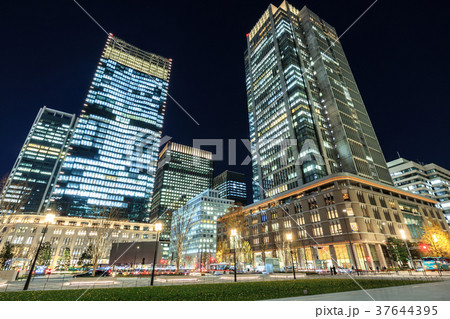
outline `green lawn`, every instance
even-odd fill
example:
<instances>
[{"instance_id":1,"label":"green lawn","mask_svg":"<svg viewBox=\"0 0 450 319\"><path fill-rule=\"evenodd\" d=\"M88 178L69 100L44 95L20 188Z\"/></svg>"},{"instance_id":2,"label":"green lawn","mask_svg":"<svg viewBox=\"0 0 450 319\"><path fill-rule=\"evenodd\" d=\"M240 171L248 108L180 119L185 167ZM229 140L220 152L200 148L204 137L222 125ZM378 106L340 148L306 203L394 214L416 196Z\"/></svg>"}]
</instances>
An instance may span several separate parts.
<instances>
[{"instance_id":1,"label":"green lawn","mask_svg":"<svg viewBox=\"0 0 450 319\"><path fill-rule=\"evenodd\" d=\"M164 301L201 301L244 300L248 301L289 297L304 295L306 289L308 295L348 291L361 289L352 279L303 279L298 280L263 282L208 284L128 288L93 289L86 292L80 300L89 301L149 301L153 300ZM85 290L36 291L0 293L0 301L23 300L70 301L77 300ZM402 280L387 280L359 279L358 283L365 289L416 284L424 281Z\"/></svg>"}]
</instances>

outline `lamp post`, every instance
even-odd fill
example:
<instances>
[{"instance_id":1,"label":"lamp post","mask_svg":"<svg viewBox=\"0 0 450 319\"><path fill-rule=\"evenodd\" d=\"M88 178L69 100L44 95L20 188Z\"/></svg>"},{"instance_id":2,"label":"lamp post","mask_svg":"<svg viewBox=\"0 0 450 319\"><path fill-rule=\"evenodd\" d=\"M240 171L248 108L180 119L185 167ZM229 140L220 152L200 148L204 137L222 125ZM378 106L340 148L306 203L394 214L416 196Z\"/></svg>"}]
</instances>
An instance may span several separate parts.
<instances>
[{"instance_id":1,"label":"lamp post","mask_svg":"<svg viewBox=\"0 0 450 319\"><path fill-rule=\"evenodd\" d=\"M162 229L162 225L161 223L157 223L156 225L155 223L155 229L157 232L155 249L153 263L151 281L151 286L153 286L154 282L154 276L156 263L156 259L157 255L159 238L159 234Z\"/></svg>"},{"instance_id":2,"label":"lamp post","mask_svg":"<svg viewBox=\"0 0 450 319\"><path fill-rule=\"evenodd\" d=\"M23 290L28 290L30 282L31 282L32 275L42 244L46 233L48 229L48 225L54 221L55 215L50 213L45 216L45 223L46 223L45 227L43 231L43 234L40 241L36 252L30 269L27 278L25 285Z\"/></svg>"},{"instance_id":3,"label":"lamp post","mask_svg":"<svg viewBox=\"0 0 450 319\"><path fill-rule=\"evenodd\" d=\"M234 282L237 282L237 272L236 255L236 244L237 230L235 229L231 229L231 237L235 238L234 239Z\"/></svg>"},{"instance_id":4,"label":"lamp post","mask_svg":"<svg viewBox=\"0 0 450 319\"><path fill-rule=\"evenodd\" d=\"M293 255L292 246L292 242L293 238L292 237L292 233L288 233L287 235L286 233L286 238L290 243L290 251L292 263L293 276L295 280L296 279L295 268Z\"/></svg>"},{"instance_id":5,"label":"lamp post","mask_svg":"<svg viewBox=\"0 0 450 319\"><path fill-rule=\"evenodd\" d=\"M411 263L411 267L412 266L414 270L415 268L412 258L412 257L408 244L407 244L405 231L402 229L400 229L400 233L402 238L403 239L408 252L409 258Z\"/></svg>"},{"instance_id":6,"label":"lamp post","mask_svg":"<svg viewBox=\"0 0 450 319\"><path fill-rule=\"evenodd\" d=\"M134 260L134 264L133 265L135 270L136 268L136 263L137 253L140 248L138 245L137 248L135 252Z\"/></svg>"}]
</instances>

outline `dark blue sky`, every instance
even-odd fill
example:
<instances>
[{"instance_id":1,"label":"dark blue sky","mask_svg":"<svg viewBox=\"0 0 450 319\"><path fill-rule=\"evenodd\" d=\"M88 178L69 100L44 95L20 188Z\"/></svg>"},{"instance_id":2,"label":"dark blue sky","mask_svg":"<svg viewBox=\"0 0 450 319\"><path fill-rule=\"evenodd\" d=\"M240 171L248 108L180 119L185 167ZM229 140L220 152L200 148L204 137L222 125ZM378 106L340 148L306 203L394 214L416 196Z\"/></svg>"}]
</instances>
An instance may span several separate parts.
<instances>
[{"instance_id":1,"label":"dark blue sky","mask_svg":"<svg viewBox=\"0 0 450 319\"><path fill-rule=\"evenodd\" d=\"M173 141L192 145L192 138L248 138L248 129L243 57L246 44L245 37L268 6L270 1L124 1L93 1L79 0L81 4L110 32L142 49L174 59L169 92L200 122L198 127L169 99L164 126L164 133L173 137ZM380 0L341 40L343 46L387 160L397 158L397 150L404 157L425 162L434 162L450 169L448 119L450 114L447 96L450 68L448 57L448 10L444 1L394 1ZM4 175L11 169L39 108L43 105L68 112L79 114L106 39L106 34L85 15L72 0L10 2L2 3L0 22L3 43L1 52L0 129L1 144L0 175ZM290 2L299 9L305 4L342 33L373 1L352 1L303 1L295 0ZM226 168L250 174L250 167L227 167L226 163L216 163L216 175ZM240 161L247 156L244 146L239 144L238 150ZM278 6L281 1L273 2Z\"/></svg>"}]
</instances>

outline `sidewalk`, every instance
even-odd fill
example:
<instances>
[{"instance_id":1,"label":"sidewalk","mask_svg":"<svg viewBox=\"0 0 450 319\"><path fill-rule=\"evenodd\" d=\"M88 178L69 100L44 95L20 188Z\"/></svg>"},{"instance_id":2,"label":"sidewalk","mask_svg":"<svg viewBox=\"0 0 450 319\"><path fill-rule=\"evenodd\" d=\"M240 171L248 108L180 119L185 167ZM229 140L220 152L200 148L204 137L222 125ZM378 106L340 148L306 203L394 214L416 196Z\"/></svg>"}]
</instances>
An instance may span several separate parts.
<instances>
[{"instance_id":1,"label":"sidewalk","mask_svg":"<svg viewBox=\"0 0 450 319\"><path fill-rule=\"evenodd\" d=\"M294 297L278 299L274 299L274 301L371 301L375 298L375 301L450 301L450 280L445 280L441 282L420 284L409 286L402 286L385 288L369 289L366 293L360 290L354 291L335 293L318 295ZM368 294L373 297L371 299Z\"/></svg>"}]
</instances>

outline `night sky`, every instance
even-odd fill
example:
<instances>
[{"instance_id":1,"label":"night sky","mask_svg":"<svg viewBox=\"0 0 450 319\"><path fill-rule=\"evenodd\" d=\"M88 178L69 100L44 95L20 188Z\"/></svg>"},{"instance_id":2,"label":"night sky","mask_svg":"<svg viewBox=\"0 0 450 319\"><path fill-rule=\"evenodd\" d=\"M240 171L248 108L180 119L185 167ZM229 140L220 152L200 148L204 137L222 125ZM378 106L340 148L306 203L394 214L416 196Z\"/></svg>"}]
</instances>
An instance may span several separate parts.
<instances>
[{"instance_id":1,"label":"night sky","mask_svg":"<svg viewBox=\"0 0 450 319\"><path fill-rule=\"evenodd\" d=\"M172 137L174 142L192 145L192 138L248 139L248 126L243 57L246 46L245 35L252 29L271 1L125 1L93 1L79 0L80 4L109 32L142 49L173 59L173 65L169 93L185 107L200 124L199 127L169 99L163 133ZM443 1L393 1L381 0L340 39L346 54L387 160L397 158L397 150L402 157L417 161L436 163L450 169L449 149L448 145L449 131L448 75L450 71L450 62L448 58L448 12ZM3 41L1 52L1 76L0 139L2 143L0 161L0 177L10 171L39 109L42 105L79 115L107 36L72 0L54 1L9 1L2 4L0 24ZM333 26L340 35L373 1L343 1L329 0L304 1L294 0L290 3L300 9L305 5ZM250 166L227 166L227 162L216 162L215 175L226 169L244 172L250 181ZM238 163L248 156L245 147L238 142ZM281 0L272 3L278 7Z\"/></svg>"}]
</instances>

